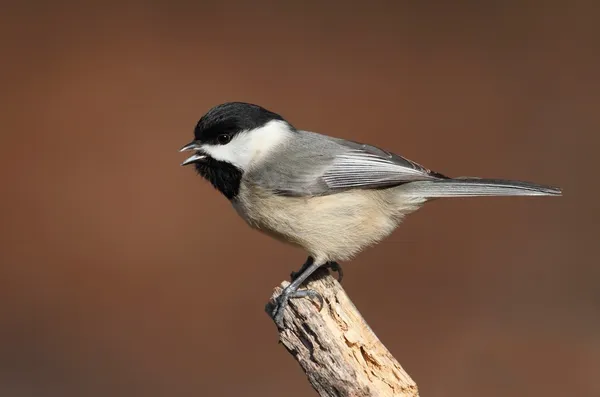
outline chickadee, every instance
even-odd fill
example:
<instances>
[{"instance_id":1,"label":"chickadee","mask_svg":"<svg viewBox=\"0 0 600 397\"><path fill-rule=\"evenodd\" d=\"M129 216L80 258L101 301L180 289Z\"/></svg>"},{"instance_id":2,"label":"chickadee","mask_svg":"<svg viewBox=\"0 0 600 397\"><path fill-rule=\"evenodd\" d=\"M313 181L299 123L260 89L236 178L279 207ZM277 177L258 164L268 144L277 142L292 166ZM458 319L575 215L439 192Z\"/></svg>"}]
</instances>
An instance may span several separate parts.
<instances>
[{"instance_id":1,"label":"chickadee","mask_svg":"<svg viewBox=\"0 0 600 397\"><path fill-rule=\"evenodd\" d=\"M213 107L198 121L194 131L194 140L180 149L195 152L180 165L194 164L196 170L230 201L237 212L250 226L280 240L305 249L310 255L298 273L292 273L292 281L279 296L273 316L278 327L283 328L283 315L290 298L313 297L323 302L319 294L311 290L298 290L299 286L319 267L327 266L342 272L337 262L348 260L370 245L378 243L392 232L405 216L415 211L431 199L446 197L493 196L561 196L561 189L526 182L469 177L451 178L428 169L410 160L373 146L298 129L281 116L258 105L240 102L230 102Z\"/></svg>"}]
</instances>

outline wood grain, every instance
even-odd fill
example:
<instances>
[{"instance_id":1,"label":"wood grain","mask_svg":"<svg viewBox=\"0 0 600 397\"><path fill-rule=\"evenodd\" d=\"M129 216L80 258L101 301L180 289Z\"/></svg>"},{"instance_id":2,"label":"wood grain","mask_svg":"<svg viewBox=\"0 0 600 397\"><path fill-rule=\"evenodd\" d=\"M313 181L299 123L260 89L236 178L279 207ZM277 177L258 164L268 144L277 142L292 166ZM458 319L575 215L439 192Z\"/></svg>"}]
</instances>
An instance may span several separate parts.
<instances>
[{"instance_id":1,"label":"wood grain","mask_svg":"<svg viewBox=\"0 0 600 397\"><path fill-rule=\"evenodd\" d=\"M339 283L324 269L319 269L309 281L307 287L320 293L324 300L324 307L319 311L318 302L306 298L292 299L284 315L285 330L280 330L280 342L301 366L313 388L322 396L334 397L347 396L357 397L418 396L417 385L377 337L358 311ZM289 283L284 281L274 292L266 308L267 313L271 316L275 299Z\"/></svg>"}]
</instances>

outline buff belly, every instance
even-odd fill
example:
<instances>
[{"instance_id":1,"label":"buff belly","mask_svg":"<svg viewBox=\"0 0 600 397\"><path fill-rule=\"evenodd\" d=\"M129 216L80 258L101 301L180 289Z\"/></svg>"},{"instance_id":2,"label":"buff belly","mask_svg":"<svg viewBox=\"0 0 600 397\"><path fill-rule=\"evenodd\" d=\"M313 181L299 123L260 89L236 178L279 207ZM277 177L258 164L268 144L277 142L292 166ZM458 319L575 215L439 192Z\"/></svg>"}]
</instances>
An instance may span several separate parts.
<instances>
[{"instance_id":1,"label":"buff belly","mask_svg":"<svg viewBox=\"0 0 600 397\"><path fill-rule=\"evenodd\" d=\"M342 261L349 260L365 248L378 242L392 233L404 216L418 209L425 200L417 198L403 198L400 189L394 188L379 190L353 190L326 196L308 197L286 197L269 194L260 188L242 184L238 195L233 202L233 206L241 217L252 227L276 239L302 247L318 261Z\"/></svg>"}]
</instances>

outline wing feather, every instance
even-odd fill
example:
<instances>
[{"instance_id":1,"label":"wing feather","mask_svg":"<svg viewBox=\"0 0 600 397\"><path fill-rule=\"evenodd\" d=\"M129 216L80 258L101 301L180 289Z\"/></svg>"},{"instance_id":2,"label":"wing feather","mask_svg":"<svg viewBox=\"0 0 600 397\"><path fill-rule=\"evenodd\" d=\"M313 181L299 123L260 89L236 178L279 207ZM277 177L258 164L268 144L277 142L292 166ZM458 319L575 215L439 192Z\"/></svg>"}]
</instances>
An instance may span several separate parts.
<instances>
[{"instance_id":1,"label":"wing feather","mask_svg":"<svg viewBox=\"0 0 600 397\"><path fill-rule=\"evenodd\" d=\"M444 178L441 174L434 173L418 164L399 156L368 145L360 145L363 147L337 155L326 169L321 178L330 189L365 188L377 188L397 185L413 181L420 181Z\"/></svg>"},{"instance_id":2,"label":"wing feather","mask_svg":"<svg viewBox=\"0 0 600 397\"><path fill-rule=\"evenodd\" d=\"M375 189L395 186L414 181L423 181L448 178L443 175L433 172L414 162L398 155L373 146L305 131L302 131L282 150L275 154L259 169L251 170L244 175L246 179L280 195L302 197L334 194L347 189ZM290 160L290 153L295 154Z\"/></svg>"}]
</instances>

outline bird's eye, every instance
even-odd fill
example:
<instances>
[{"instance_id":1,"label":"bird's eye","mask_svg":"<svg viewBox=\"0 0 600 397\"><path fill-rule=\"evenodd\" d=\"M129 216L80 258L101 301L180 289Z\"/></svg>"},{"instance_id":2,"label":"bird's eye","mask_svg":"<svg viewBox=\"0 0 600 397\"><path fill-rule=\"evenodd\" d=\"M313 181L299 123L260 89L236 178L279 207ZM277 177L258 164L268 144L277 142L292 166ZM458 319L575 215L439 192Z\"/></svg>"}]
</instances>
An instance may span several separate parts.
<instances>
[{"instance_id":1,"label":"bird's eye","mask_svg":"<svg viewBox=\"0 0 600 397\"><path fill-rule=\"evenodd\" d=\"M217 140L219 144L226 144L230 142L231 138L229 134L220 134L219 136L218 134Z\"/></svg>"}]
</instances>

